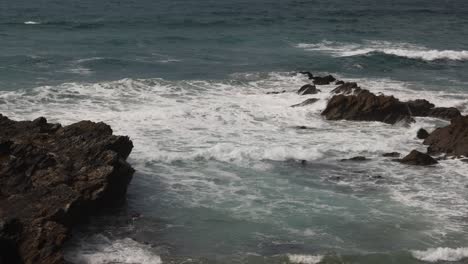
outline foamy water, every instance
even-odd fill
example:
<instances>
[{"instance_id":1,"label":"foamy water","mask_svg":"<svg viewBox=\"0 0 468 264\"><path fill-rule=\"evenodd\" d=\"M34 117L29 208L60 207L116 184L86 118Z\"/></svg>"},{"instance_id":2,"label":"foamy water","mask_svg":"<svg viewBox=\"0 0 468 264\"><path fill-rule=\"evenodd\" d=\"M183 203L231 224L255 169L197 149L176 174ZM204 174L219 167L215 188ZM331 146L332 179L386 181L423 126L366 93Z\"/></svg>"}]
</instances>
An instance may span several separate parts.
<instances>
[{"instance_id":1,"label":"foamy water","mask_svg":"<svg viewBox=\"0 0 468 264\"><path fill-rule=\"evenodd\" d=\"M456 160L448 160L430 168L404 166L382 157L383 153L397 151L404 155L413 149L425 150L420 140L416 139L416 131L422 127L431 130L448 122L429 118L420 118L408 127L371 122L326 121L320 115L334 85L318 87L323 91L316 95L300 96L295 93L308 79L289 73L252 73L232 75L231 81L169 81L161 79L124 79L112 82L90 83L73 83L0 93L0 113L15 119L33 119L39 116L49 117L49 121L67 124L84 119L109 123L117 134L129 135L136 146L130 158L138 173L129 194L138 196L139 188L163 188L144 194L143 213L152 217L154 207L163 207L155 215L163 212L176 222L184 222L180 229L166 231L173 236L187 237L182 240L166 238L167 242L195 250L201 243L192 237L204 236L205 220L189 224L182 221L206 210L216 212L226 218L228 230L231 221L263 226L255 237L248 231L238 231L234 245L243 241L247 245L258 243L273 248L292 243L308 254L298 254L282 249L291 263L319 263L328 251L365 252L440 247L449 241L464 246L466 230L464 221L468 208L466 164ZM99 242L100 247L83 249L85 241L67 256L81 263L159 263L158 254L126 237L119 240ZM425 98L439 106L457 106L466 113L467 94L411 89L414 85L387 79L345 79L359 82L362 88L393 95L403 100ZM213 230L213 235L204 242L206 248L216 247L226 234ZM343 163L338 160L363 154L372 160L364 163ZM295 108L289 107L312 97L321 99L313 105ZM435 257L414 252L414 257L431 262ZM265 93L286 90L285 94L269 95ZM270 252L263 246L252 251L260 251ZM171 204L174 208L166 208L163 204ZM296 126L307 126L304 131ZM321 241L319 246L312 241ZM308 162L301 166L301 160Z\"/></svg>"}]
</instances>

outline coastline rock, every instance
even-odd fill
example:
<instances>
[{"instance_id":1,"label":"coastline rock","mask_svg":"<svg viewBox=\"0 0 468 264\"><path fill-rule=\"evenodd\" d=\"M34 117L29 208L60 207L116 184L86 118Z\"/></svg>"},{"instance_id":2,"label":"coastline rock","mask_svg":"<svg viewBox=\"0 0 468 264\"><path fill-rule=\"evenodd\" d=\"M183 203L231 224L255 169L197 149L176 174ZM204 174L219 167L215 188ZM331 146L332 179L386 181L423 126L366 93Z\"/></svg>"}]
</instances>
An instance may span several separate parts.
<instances>
[{"instance_id":1,"label":"coastline rock","mask_svg":"<svg viewBox=\"0 0 468 264\"><path fill-rule=\"evenodd\" d=\"M394 124L400 121L408 122L413 120L411 117L405 104L401 102L393 96L376 95L366 90L362 90L359 94L346 96L342 94L333 96L329 101L325 110L321 114L329 120L343 120L341 119L359 121L378 121L390 124Z\"/></svg>"},{"instance_id":2,"label":"coastline rock","mask_svg":"<svg viewBox=\"0 0 468 264\"><path fill-rule=\"evenodd\" d=\"M385 153L381 155L384 157L400 157L401 155L400 153L396 152L391 152L389 153Z\"/></svg>"},{"instance_id":3,"label":"coastline rock","mask_svg":"<svg viewBox=\"0 0 468 264\"><path fill-rule=\"evenodd\" d=\"M456 108L452 107L435 107L428 112L428 116L434 117L442 119L451 120L454 118L460 117L461 115L460 111Z\"/></svg>"},{"instance_id":4,"label":"coastline rock","mask_svg":"<svg viewBox=\"0 0 468 264\"><path fill-rule=\"evenodd\" d=\"M308 79L313 79L314 77L312 73L308 71L303 71L299 72L301 74L309 76L308 77Z\"/></svg>"},{"instance_id":5,"label":"coastline rock","mask_svg":"<svg viewBox=\"0 0 468 264\"><path fill-rule=\"evenodd\" d=\"M428 137L429 135L429 133L424 129L422 128L418 130L417 134L417 138L420 139L424 139Z\"/></svg>"},{"instance_id":6,"label":"coastline rock","mask_svg":"<svg viewBox=\"0 0 468 264\"><path fill-rule=\"evenodd\" d=\"M290 106L294 108L296 107L300 107L312 104L320 100L317 98L310 98L298 104L292 105Z\"/></svg>"},{"instance_id":7,"label":"coastline rock","mask_svg":"<svg viewBox=\"0 0 468 264\"><path fill-rule=\"evenodd\" d=\"M401 163L409 165L416 165L425 166L437 164L438 162L433 158L427 154L422 153L416 150L412 150L409 154L402 159L398 160Z\"/></svg>"},{"instance_id":8,"label":"coastline rock","mask_svg":"<svg viewBox=\"0 0 468 264\"><path fill-rule=\"evenodd\" d=\"M450 156L463 156L468 157L468 116L463 116L452 119L450 125L435 130L424 140L423 144L429 145L428 149L428 153L432 154L436 154L445 153Z\"/></svg>"},{"instance_id":9,"label":"coastline rock","mask_svg":"<svg viewBox=\"0 0 468 264\"><path fill-rule=\"evenodd\" d=\"M335 85L340 85L345 84L345 82L341 80L337 81L336 80Z\"/></svg>"},{"instance_id":10,"label":"coastline rock","mask_svg":"<svg viewBox=\"0 0 468 264\"><path fill-rule=\"evenodd\" d=\"M315 80L312 82L316 85L328 85L336 80L332 75L326 75L328 76L320 77L314 77L311 79Z\"/></svg>"},{"instance_id":11,"label":"coastline rock","mask_svg":"<svg viewBox=\"0 0 468 264\"><path fill-rule=\"evenodd\" d=\"M345 94L351 94L359 92L363 90L354 82L348 82L344 83L344 81L342 84L331 91L331 93L340 94L340 93Z\"/></svg>"},{"instance_id":12,"label":"coastline rock","mask_svg":"<svg viewBox=\"0 0 468 264\"><path fill-rule=\"evenodd\" d=\"M357 157L353 157L348 159L343 159L339 160L342 162L351 161L366 161L370 160L363 156L355 156Z\"/></svg>"},{"instance_id":13,"label":"coastline rock","mask_svg":"<svg viewBox=\"0 0 468 264\"><path fill-rule=\"evenodd\" d=\"M278 91L268 92L265 94L279 94L286 93L286 90L281 90L283 91Z\"/></svg>"},{"instance_id":14,"label":"coastline rock","mask_svg":"<svg viewBox=\"0 0 468 264\"><path fill-rule=\"evenodd\" d=\"M107 124L84 121L63 127L57 124L49 124L45 118L39 118L33 121L13 121L0 114L0 196L0 260L10 264L23 263L54 264L64 263L61 248L70 235L71 227L78 222L84 221L87 217L101 208L122 202L134 170L125 160L134 146L128 137L113 136L111 128Z\"/></svg>"},{"instance_id":15,"label":"coastline rock","mask_svg":"<svg viewBox=\"0 0 468 264\"><path fill-rule=\"evenodd\" d=\"M319 91L317 90L315 85L307 84L306 84L299 89L297 93L301 95L314 94L318 93Z\"/></svg>"}]
</instances>

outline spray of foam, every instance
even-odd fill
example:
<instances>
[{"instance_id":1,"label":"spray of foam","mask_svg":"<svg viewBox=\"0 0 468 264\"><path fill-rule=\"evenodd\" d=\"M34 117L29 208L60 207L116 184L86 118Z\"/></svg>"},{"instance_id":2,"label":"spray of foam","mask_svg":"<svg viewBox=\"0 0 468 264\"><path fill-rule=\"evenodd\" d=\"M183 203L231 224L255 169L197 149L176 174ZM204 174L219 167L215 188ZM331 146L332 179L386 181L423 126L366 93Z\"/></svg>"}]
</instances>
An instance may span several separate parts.
<instances>
[{"instance_id":1,"label":"spray of foam","mask_svg":"<svg viewBox=\"0 0 468 264\"><path fill-rule=\"evenodd\" d=\"M42 23L35 21L34 21L25 21L24 24L27 25L38 25Z\"/></svg>"},{"instance_id":2,"label":"spray of foam","mask_svg":"<svg viewBox=\"0 0 468 264\"><path fill-rule=\"evenodd\" d=\"M323 42L309 44L303 43L297 44L296 47L311 51L318 51L328 53L338 57L346 57L370 54L371 53L381 53L414 59L419 59L427 61L442 60L468 60L468 51L464 50L442 50L430 49L423 46L420 46L407 43L396 43L385 41L366 41L362 44L352 43L347 43L327 41L321 41Z\"/></svg>"},{"instance_id":3,"label":"spray of foam","mask_svg":"<svg viewBox=\"0 0 468 264\"><path fill-rule=\"evenodd\" d=\"M288 258L291 263L302 264L317 264L321 262L323 258L323 256L319 255L313 255L295 254L288 254Z\"/></svg>"},{"instance_id":4,"label":"spray of foam","mask_svg":"<svg viewBox=\"0 0 468 264\"><path fill-rule=\"evenodd\" d=\"M468 258L468 248L453 248L441 247L439 248L432 248L422 251L412 251L413 256L418 259L429 262L448 261L459 261L463 259Z\"/></svg>"}]
</instances>

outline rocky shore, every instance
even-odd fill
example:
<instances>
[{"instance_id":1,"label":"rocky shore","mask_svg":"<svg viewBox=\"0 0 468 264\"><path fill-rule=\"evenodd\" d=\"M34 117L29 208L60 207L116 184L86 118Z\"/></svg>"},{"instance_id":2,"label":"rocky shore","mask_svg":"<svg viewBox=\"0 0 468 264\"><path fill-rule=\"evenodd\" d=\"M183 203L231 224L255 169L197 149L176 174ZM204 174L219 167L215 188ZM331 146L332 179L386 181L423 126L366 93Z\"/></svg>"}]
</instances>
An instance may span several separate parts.
<instances>
[{"instance_id":1,"label":"rocky shore","mask_svg":"<svg viewBox=\"0 0 468 264\"><path fill-rule=\"evenodd\" d=\"M121 203L125 198L127 187L135 170L125 161L134 146L128 137L112 135L112 130L107 124L84 121L62 127L60 124L52 124L42 117L32 121L14 121L0 114L0 264L26 263L31 264L53 264L66 263L60 249L70 236L71 228L76 224L81 222L101 208Z\"/></svg>"}]
</instances>

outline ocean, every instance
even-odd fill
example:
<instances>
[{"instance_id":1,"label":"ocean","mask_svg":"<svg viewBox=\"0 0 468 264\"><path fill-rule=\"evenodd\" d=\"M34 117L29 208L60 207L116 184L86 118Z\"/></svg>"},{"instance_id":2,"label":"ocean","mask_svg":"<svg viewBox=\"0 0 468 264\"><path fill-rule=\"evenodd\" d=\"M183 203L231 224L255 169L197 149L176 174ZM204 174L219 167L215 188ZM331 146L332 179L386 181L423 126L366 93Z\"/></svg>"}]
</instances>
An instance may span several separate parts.
<instances>
[{"instance_id":1,"label":"ocean","mask_svg":"<svg viewBox=\"0 0 468 264\"><path fill-rule=\"evenodd\" d=\"M129 135L135 146L128 160L136 170L125 205L102 212L76 231L66 250L66 260L81 264L128 263L305 263L466 263L468 256L468 164L450 158L433 167L406 166L382 157L383 153L396 151L405 154L414 149L425 150L415 133L421 128L429 130L446 125L447 121L422 117L408 126L373 122L327 121L321 116L334 85L321 86L319 95L301 96L295 92L310 80L296 71L310 71L317 75L331 74L341 80L357 82L361 87L405 100L423 98L439 106L456 107L465 115L468 111L468 2L461 0L327 0L249 0L201 0L197 1L167 0L79 0L67 2L55 0L0 1L0 113L14 119L34 119L43 115L51 122L67 124L81 120L103 121L111 125L115 134ZM304 107L289 107L312 97L320 99L317 103ZM367 156L366 162L339 162L353 156ZM286 90L280 94L266 94Z\"/></svg>"}]
</instances>

